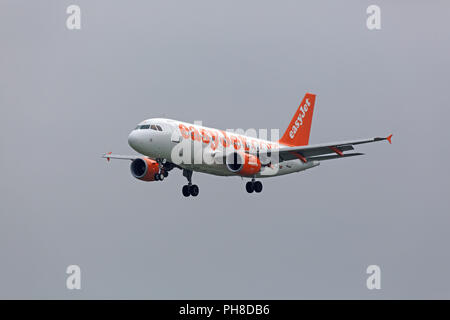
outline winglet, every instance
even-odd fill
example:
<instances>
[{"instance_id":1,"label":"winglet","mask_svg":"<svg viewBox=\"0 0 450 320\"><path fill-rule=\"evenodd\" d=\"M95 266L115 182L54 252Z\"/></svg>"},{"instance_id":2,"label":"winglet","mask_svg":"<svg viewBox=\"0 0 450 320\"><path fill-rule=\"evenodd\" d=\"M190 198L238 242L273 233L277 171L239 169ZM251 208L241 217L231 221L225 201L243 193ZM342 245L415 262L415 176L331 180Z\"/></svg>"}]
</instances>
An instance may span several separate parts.
<instances>
[{"instance_id":1,"label":"winglet","mask_svg":"<svg viewBox=\"0 0 450 320\"><path fill-rule=\"evenodd\" d=\"M391 141L393 134L390 134L387 138L386 136L386 141L387 139L389 143L392 144L392 141Z\"/></svg>"}]
</instances>

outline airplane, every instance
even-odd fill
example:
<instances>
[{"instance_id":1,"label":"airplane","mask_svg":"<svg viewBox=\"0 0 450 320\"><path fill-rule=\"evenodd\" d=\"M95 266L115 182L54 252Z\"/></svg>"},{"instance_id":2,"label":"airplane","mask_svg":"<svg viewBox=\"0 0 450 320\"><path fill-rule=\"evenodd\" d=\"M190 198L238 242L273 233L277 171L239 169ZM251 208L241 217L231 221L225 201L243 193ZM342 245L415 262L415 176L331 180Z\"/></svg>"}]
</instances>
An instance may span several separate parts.
<instances>
[{"instance_id":1,"label":"airplane","mask_svg":"<svg viewBox=\"0 0 450 320\"><path fill-rule=\"evenodd\" d=\"M168 177L170 171L176 168L181 170L188 183L182 187L182 194L186 197L192 196L196 197L199 193L199 187L192 183L193 172L200 172L220 176L238 176L249 179L245 187L248 193L260 193L263 188L261 181L255 179L279 176L303 171L318 166L321 161L364 155L356 152L345 153L354 149L356 145L386 140L391 144L392 134L386 137L382 137L308 145L316 95L311 93L306 93L282 137L277 141L271 141L250 136L165 118L153 118L142 121L131 132L128 137L129 146L141 155L118 155L111 152L101 155L108 160L113 159L131 160L130 170L134 178L145 181L162 181Z\"/></svg>"}]
</instances>

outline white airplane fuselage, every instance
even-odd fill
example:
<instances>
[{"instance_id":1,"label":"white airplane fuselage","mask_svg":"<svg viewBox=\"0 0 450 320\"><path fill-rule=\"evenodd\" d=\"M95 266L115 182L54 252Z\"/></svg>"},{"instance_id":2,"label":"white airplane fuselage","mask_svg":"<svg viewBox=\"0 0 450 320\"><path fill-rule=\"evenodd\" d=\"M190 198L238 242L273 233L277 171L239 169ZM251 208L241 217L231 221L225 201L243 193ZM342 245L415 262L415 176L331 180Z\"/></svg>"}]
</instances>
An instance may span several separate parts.
<instances>
[{"instance_id":1,"label":"white airplane fuselage","mask_svg":"<svg viewBox=\"0 0 450 320\"><path fill-rule=\"evenodd\" d=\"M200 172L220 176L238 176L251 179L245 183L245 188L248 193L260 193L264 187L257 178L273 177L298 172L318 166L321 161L359 156L364 153L350 152L357 145L387 140L391 144L392 134L386 137L380 137L314 144L309 144L309 140L316 96L311 93L306 93L290 122L280 139L275 142L266 139L256 138L256 130L249 130L243 134L221 130L169 119L159 118L148 119L141 122L129 135L128 140L129 146L142 155L121 155L109 153L105 153L102 157L108 160L114 159L131 160L130 169L132 176L137 179L148 182L153 181L164 181L169 175L169 171L175 168L182 169L182 174L189 182L181 188L184 197L195 197L199 195L199 187L192 182L192 172Z\"/></svg>"},{"instance_id":2,"label":"white airplane fuselage","mask_svg":"<svg viewBox=\"0 0 450 320\"><path fill-rule=\"evenodd\" d=\"M254 153L272 150L274 154L281 144L275 142L221 130L164 118L155 118L142 121L130 134L128 138L128 143L135 151L152 159L165 159L178 165L184 169L221 176L241 176L231 171L222 163L201 161L199 154L213 154L220 151L219 156L226 152L247 152ZM263 178L283 175L305 170L319 165L319 161L310 161L305 163L298 159L293 159L264 166L253 176ZM176 161L177 147L181 143L189 143L191 147L189 160L181 163Z\"/></svg>"}]
</instances>

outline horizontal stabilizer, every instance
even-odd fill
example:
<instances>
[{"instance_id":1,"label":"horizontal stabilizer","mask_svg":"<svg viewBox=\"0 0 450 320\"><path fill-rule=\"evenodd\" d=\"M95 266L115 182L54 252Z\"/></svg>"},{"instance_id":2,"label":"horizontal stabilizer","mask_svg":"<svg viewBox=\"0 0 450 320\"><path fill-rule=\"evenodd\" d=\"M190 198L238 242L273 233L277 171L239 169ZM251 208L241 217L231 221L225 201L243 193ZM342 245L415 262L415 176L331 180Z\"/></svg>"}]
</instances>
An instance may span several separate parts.
<instances>
[{"instance_id":1,"label":"horizontal stabilizer","mask_svg":"<svg viewBox=\"0 0 450 320\"><path fill-rule=\"evenodd\" d=\"M347 154L343 154L342 156L337 154L335 155L318 156L312 157L308 157L307 159L308 161L315 160L319 160L319 161L323 160L327 160L341 158L350 157L355 156L364 155L364 153L351 153Z\"/></svg>"},{"instance_id":2,"label":"horizontal stabilizer","mask_svg":"<svg viewBox=\"0 0 450 320\"><path fill-rule=\"evenodd\" d=\"M112 152L109 152L102 155L102 158L106 158L109 162L111 160L109 159L114 159L129 160L133 160L137 158L139 158L139 156L131 155L122 155L112 154Z\"/></svg>"}]
</instances>

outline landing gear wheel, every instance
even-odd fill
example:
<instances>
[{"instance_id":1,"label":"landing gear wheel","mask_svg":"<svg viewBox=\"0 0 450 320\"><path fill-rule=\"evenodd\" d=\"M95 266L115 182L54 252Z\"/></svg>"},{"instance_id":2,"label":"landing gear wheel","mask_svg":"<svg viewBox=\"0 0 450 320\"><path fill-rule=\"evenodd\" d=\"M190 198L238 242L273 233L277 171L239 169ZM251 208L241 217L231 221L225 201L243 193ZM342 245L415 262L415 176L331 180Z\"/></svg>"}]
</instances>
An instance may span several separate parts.
<instances>
[{"instance_id":1,"label":"landing gear wheel","mask_svg":"<svg viewBox=\"0 0 450 320\"><path fill-rule=\"evenodd\" d=\"M190 194L189 187L188 185L184 185L182 188L182 193L184 197L188 197Z\"/></svg>"},{"instance_id":2,"label":"landing gear wheel","mask_svg":"<svg viewBox=\"0 0 450 320\"><path fill-rule=\"evenodd\" d=\"M169 173L167 171L163 171L163 175L164 177L168 177Z\"/></svg>"},{"instance_id":3,"label":"landing gear wheel","mask_svg":"<svg viewBox=\"0 0 450 320\"><path fill-rule=\"evenodd\" d=\"M161 173L157 174L159 175L159 181L163 181L164 179L164 175Z\"/></svg>"},{"instance_id":4,"label":"landing gear wheel","mask_svg":"<svg viewBox=\"0 0 450 320\"><path fill-rule=\"evenodd\" d=\"M260 193L262 191L263 187L262 183L260 181L256 181L253 186L254 190L256 193Z\"/></svg>"},{"instance_id":5,"label":"landing gear wheel","mask_svg":"<svg viewBox=\"0 0 450 320\"><path fill-rule=\"evenodd\" d=\"M199 194L199 190L198 186L194 184L195 185L191 185L189 188L189 191L192 196L195 197Z\"/></svg>"},{"instance_id":6,"label":"landing gear wheel","mask_svg":"<svg viewBox=\"0 0 450 320\"><path fill-rule=\"evenodd\" d=\"M154 176L154 180L157 181L161 180L160 179L160 177L159 173L156 173Z\"/></svg>"},{"instance_id":7,"label":"landing gear wheel","mask_svg":"<svg viewBox=\"0 0 450 320\"><path fill-rule=\"evenodd\" d=\"M250 181L246 183L246 189L248 193L252 193L254 190L254 185L252 181Z\"/></svg>"},{"instance_id":8,"label":"landing gear wheel","mask_svg":"<svg viewBox=\"0 0 450 320\"><path fill-rule=\"evenodd\" d=\"M188 185L183 186L182 192L183 190L183 194L186 198L188 195L192 195L194 197L198 195L199 193L199 189L197 185L192 184L192 170L183 169L183 176L187 178L188 181Z\"/></svg>"}]
</instances>

